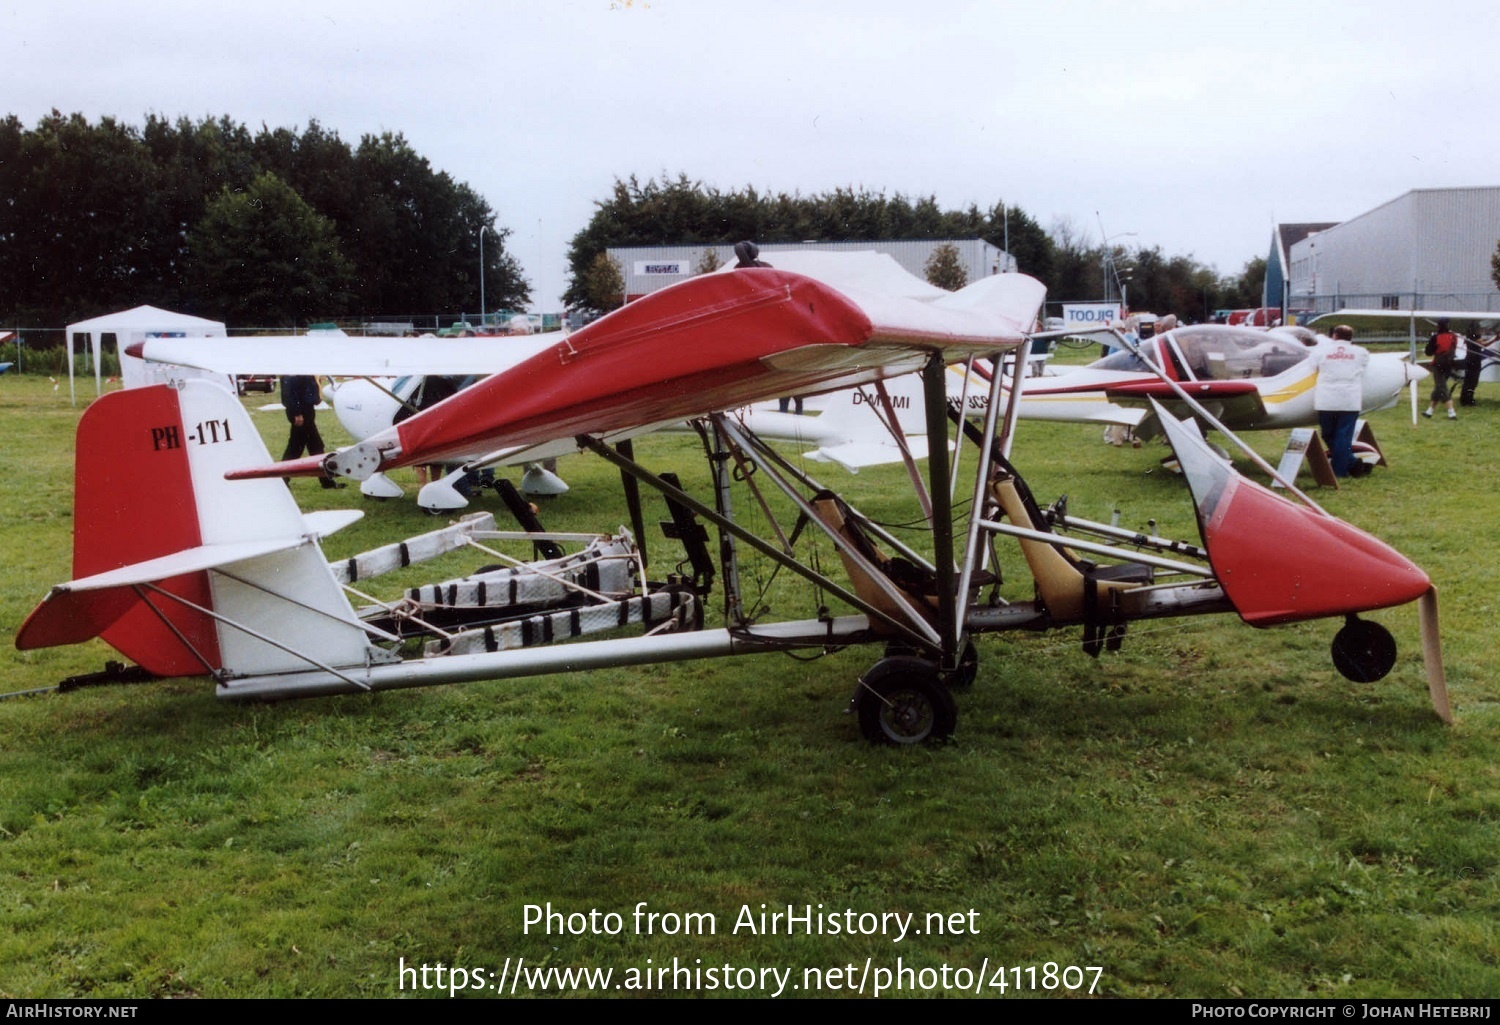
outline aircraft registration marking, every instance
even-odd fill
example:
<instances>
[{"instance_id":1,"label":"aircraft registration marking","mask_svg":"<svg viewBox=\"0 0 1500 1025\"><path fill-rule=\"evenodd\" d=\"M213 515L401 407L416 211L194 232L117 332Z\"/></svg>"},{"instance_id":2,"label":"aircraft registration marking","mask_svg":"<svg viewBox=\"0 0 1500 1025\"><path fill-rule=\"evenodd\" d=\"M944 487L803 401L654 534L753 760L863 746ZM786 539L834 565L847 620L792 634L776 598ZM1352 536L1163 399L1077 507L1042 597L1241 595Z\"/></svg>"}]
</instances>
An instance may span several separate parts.
<instances>
[{"instance_id":1,"label":"aircraft registration marking","mask_svg":"<svg viewBox=\"0 0 1500 1025\"><path fill-rule=\"evenodd\" d=\"M204 421L195 425L186 435L186 440L200 445L217 444L232 441L229 421L225 419ZM174 450L182 447L183 436L178 424L150 428L152 451Z\"/></svg>"}]
</instances>

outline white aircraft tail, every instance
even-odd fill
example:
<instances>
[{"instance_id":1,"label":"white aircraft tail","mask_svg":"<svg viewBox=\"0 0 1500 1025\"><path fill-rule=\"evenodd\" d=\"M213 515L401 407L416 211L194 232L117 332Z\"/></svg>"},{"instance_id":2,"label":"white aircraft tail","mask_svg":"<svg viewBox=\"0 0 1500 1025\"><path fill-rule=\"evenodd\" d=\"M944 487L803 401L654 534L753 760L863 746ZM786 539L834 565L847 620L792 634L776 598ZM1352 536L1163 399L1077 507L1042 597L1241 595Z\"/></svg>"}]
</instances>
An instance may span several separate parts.
<instances>
[{"instance_id":1,"label":"white aircraft tail","mask_svg":"<svg viewBox=\"0 0 1500 1025\"><path fill-rule=\"evenodd\" d=\"M24 649L79 642L97 636L152 673L164 676L213 674L219 677L305 670L316 666L365 664L366 637L316 544L317 537L359 518L359 513L325 513L303 518L282 480L225 481L227 470L268 463L270 456L240 403L220 386L189 380L178 387L159 385L106 394L87 409L77 433L74 526L74 580L54 588L17 633L16 645ZM317 650L322 661L312 664L296 651Z\"/></svg>"}]
</instances>

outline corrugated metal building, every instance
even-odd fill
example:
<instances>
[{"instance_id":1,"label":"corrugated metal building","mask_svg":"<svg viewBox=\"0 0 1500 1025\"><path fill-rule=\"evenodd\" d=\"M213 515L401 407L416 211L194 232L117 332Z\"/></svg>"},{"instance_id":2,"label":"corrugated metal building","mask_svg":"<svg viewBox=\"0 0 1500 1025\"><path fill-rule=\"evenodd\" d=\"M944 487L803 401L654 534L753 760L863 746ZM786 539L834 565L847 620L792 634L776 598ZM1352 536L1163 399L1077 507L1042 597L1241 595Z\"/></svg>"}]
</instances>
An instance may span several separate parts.
<instances>
[{"instance_id":1,"label":"corrugated metal building","mask_svg":"<svg viewBox=\"0 0 1500 1025\"><path fill-rule=\"evenodd\" d=\"M1358 217L1304 237L1290 246L1290 306L1328 311L1345 308L1500 310L1500 293L1491 277L1491 259L1500 240L1500 187L1415 189Z\"/></svg>"},{"instance_id":2,"label":"corrugated metal building","mask_svg":"<svg viewBox=\"0 0 1500 1025\"><path fill-rule=\"evenodd\" d=\"M915 276L925 279L925 267L934 250L943 245L951 245L957 250L970 282L992 274L1016 270L1013 260L1002 250L980 239L951 239L947 240L893 240L837 242L768 243L760 247L761 260L774 266L776 252L805 249L844 251L875 251L888 254ZM628 302L711 268L736 263L732 243L717 245L653 246L609 248L606 253L621 267Z\"/></svg>"}]
</instances>

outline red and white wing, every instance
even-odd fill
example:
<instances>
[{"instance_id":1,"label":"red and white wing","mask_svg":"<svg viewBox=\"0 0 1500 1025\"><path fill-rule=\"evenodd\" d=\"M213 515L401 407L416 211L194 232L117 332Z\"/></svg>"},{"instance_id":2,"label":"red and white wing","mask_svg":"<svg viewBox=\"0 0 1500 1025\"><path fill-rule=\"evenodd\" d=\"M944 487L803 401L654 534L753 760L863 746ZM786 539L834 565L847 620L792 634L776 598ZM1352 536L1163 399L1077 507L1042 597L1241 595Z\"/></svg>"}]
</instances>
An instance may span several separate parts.
<instances>
[{"instance_id":1,"label":"red and white wing","mask_svg":"<svg viewBox=\"0 0 1500 1025\"><path fill-rule=\"evenodd\" d=\"M553 343L543 351L381 434L328 458L330 470L358 477L395 466L456 461L504 448L588 434L608 434L745 406L770 398L834 390L914 371L936 353L948 362L1021 345L1045 294L1041 283L1019 274L989 277L956 293L942 292L901 273L921 288L875 290L872 275L844 276L838 288L824 280L777 268L754 268L701 276L649 295ZM240 477L310 471L302 466L265 466Z\"/></svg>"}]
</instances>

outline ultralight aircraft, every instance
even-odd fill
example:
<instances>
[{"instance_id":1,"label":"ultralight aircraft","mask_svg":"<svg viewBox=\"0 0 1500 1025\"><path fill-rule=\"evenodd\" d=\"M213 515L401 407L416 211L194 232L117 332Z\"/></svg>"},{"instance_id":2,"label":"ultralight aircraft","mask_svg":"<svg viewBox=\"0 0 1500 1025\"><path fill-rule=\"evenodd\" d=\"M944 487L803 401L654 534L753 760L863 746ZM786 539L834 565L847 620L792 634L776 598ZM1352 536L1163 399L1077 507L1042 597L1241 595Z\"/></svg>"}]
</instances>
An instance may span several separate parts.
<instances>
[{"instance_id":1,"label":"ultralight aircraft","mask_svg":"<svg viewBox=\"0 0 1500 1025\"><path fill-rule=\"evenodd\" d=\"M1391 634L1359 613L1417 601L1433 707L1447 721L1434 585L1408 558L1301 497L1295 502L1247 480L1159 405L1154 411L1181 460L1197 509L1201 544L1138 534L1040 507L1011 461L1017 405L1002 401L1003 374L993 374L982 425L951 409L945 385L948 364L986 358L998 367L1025 347L1044 294L1040 282L1016 273L986 278L952 294L933 288L873 254L776 254L780 264L696 277L634 302L393 428L326 456L273 463L236 398L202 380L107 394L87 410L78 429L74 580L54 588L16 634L23 650L101 637L152 675L209 675L219 696L235 700L356 692L733 655L874 645L879 653L852 688L861 731L875 742L908 743L944 738L956 728L953 687L979 675L974 636L991 631L1079 626L1090 654L1118 647L1136 620L1230 612L1256 627L1331 617L1344 621L1333 642L1334 665L1351 678L1380 679L1396 661ZM334 473L356 480L396 466L468 460L499 450L564 439L621 470L634 528L610 536L519 534L550 546L539 561L514 560L380 600L367 592L371 576L459 548L510 538L483 516L330 564L317 541L359 513L300 513L280 477ZM884 405L886 378L921 372L929 453L953 453L907 464L924 533L912 544L871 520L725 411L770 398L869 385ZM609 436L684 418L697 422L708 462L706 489L652 471ZM746 596L739 563L750 551L818 587L831 606L808 618L772 621ZM672 513L665 529L687 555L673 571L659 572L644 559L640 487L656 491ZM994 546L1016 543L1036 585L1030 598L1001 597ZM805 554L814 539L838 552L839 570ZM722 625L708 625L710 601L722 589ZM748 527L744 489L766 525ZM1024 360L1010 360L1012 392L1024 374ZM1179 403L1193 400L1164 374Z\"/></svg>"}]
</instances>

